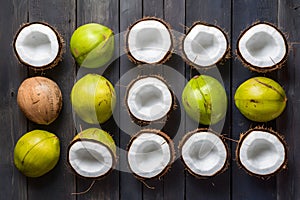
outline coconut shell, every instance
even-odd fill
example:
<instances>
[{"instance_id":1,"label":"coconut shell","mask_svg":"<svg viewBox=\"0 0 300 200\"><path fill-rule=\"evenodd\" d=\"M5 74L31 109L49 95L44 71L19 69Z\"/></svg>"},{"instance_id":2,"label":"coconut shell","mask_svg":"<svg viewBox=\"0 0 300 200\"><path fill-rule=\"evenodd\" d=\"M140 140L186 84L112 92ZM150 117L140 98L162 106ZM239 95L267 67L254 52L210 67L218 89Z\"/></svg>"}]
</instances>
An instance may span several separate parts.
<instances>
[{"instance_id":1,"label":"coconut shell","mask_svg":"<svg viewBox=\"0 0 300 200\"><path fill-rule=\"evenodd\" d=\"M156 17L150 16L146 16L148 17L143 17L143 18L136 21L131 25L129 26L125 35L125 40L126 44L125 49L125 53L127 53L128 59L132 62L136 64L144 64L146 63L135 59L130 52L128 44L128 39L130 31L134 25L135 26L138 23L142 21L149 20L154 20L158 21L164 25L167 29L169 32L171 39L171 44L170 48L163 59L156 63L151 63L154 64L162 64L164 63L171 58L172 54L174 51L174 37L171 31L171 27L169 23L168 23L162 19Z\"/></svg>"},{"instance_id":2,"label":"coconut shell","mask_svg":"<svg viewBox=\"0 0 300 200\"><path fill-rule=\"evenodd\" d=\"M45 22L32 22L30 23L24 23L19 29L15 35L15 36L13 40L13 46L15 54L19 62L24 65L36 71L42 71L53 68L54 67L58 65L58 64L62 59L63 54L65 50L65 43L63 38L59 32L58 33L57 29ZM24 28L34 24L41 24L49 27L55 34L57 38L57 40L59 44L59 49L56 58L50 63L44 66L38 67L32 66L26 62L22 60L20 56L18 54L15 46L16 40L19 34Z\"/></svg>"},{"instance_id":3,"label":"coconut shell","mask_svg":"<svg viewBox=\"0 0 300 200\"><path fill-rule=\"evenodd\" d=\"M53 81L47 78L38 76L38 77L29 78L23 81L18 90L17 101L20 108L28 119L38 124L48 125L54 121L58 117L60 112L62 108L62 94L60 89L58 85Z\"/></svg>"},{"instance_id":4,"label":"coconut shell","mask_svg":"<svg viewBox=\"0 0 300 200\"><path fill-rule=\"evenodd\" d=\"M197 21L193 23L193 24L189 29L188 27L186 34L180 39L181 41L180 50L181 48L182 56L183 60L190 66L193 68L198 69L209 69L214 67L217 65L224 65L227 59L228 60L230 57L231 59L230 48L231 50L228 38L228 34L221 28L219 26L215 25L200 21ZM216 28L222 32L227 42L227 47L225 52L221 58L213 65L209 66L200 66L194 63L193 61L189 60L186 54L183 50L184 40L185 42L186 37L189 33L196 25L203 25L212 27Z\"/></svg>"},{"instance_id":5,"label":"coconut shell","mask_svg":"<svg viewBox=\"0 0 300 200\"><path fill-rule=\"evenodd\" d=\"M146 126L152 123L163 123L167 121L169 117L171 112L176 109L177 105L176 104L176 98L173 92L170 87L164 79L164 78L158 75L148 75L146 76L139 76L128 85L127 88L125 96L125 101L124 103L127 110L133 122L141 126ZM149 121L137 119L130 111L129 107L127 102L128 96L129 91L135 82L139 80L147 77L151 77L156 78L163 82L168 88L171 93L172 97L172 104L171 108L167 114L163 117L157 120L153 121Z\"/></svg>"},{"instance_id":6,"label":"coconut shell","mask_svg":"<svg viewBox=\"0 0 300 200\"><path fill-rule=\"evenodd\" d=\"M273 24L269 22L261 22L259 21L252 24L252 25L243 30L237 40L236 54L238 58L242 63L242 64L250 70L253 71L260 73L266 73L282 68L285 64L286 63L289 50L289 47L285 34L278 29L278 27ZM272 66L267 67L263 67L255 66L251 64L244 59L238 47L239 43L239 42L242 37L249 29L258 24L266 24L272 27L278 31L281 34L286 46L286 53L282 60L278 63Z\"/></svg>"},{"instance_id":7,"label":"coconut shell","mask_svg":"<svg viewBox=\"0 0 300 200\"><path fill-rule=\"evenodd\" d=\"M278 173L287 168L288 159L287 156L288 151L287 144L282 135L270 128L265 128L261 126L257 126L257 127L249 129L249 130L245 132L240 134L240 138L237 145L235 153L236 158L236 162L239 167L246 171L246 173L250 175L250 176L254 176L263 179L267 179L273 176ZM285 156L284 161L280 167L273 173L265 175L260 175L253 173L245 168L242 163L239 156L240 152L241 145L246 137L253 131L264 131L269 133L277 137L278 139L283 145L285 149Z\"/></svg>"},{"instance_id":8,"label":"coconut shell","mask_svg":"<svg viewBox=\"0 0 300 200\"><path fill-rule=\"evenodd\" d=\"M182 162L185 166L185 168L190 174L199 179L206 179L214 177L224 172L228 169L230 162L229 163L230 155L230 154L228 146L223 137L223 136L216 132L210 129L206 128L196 128L198 129L189 132L183 137L179 143L178 150L179 148L180 157ZM217 172L211 176L202 176L193 172L190 168L186 165L182 156L182 148L186 141L193 135L198 132L209 132L214 134L219 137L222 141L227 151L227 156L226 161L221 169Z\"/></svg>"},{"instance_id":9,"label":"coconut shell","mask_svg":"<svg viewBox=\"0 0 300 200\"><path fill-rule=\"evenodd\" d=\"M142 177L137 174L133 172L128 161L128 155L127 157L127 161L130 171L133 173L134 177L141 181L152 179L156 179L158 178L159 180L168 172L171 167L172 164L175 160L175 151L174 144L170 137L165 133L159 130L153 129L144 129L140 131L133 136L132 137L129 142L127 146L127 154L128 154L130 147L135 139L140 135L144 133L153 133L159 135L165 139L169 145L171 154L171 156L170 160L168 164L162 172L155 176L151 178L148 178Z\"/></svg>"}]
</instances>

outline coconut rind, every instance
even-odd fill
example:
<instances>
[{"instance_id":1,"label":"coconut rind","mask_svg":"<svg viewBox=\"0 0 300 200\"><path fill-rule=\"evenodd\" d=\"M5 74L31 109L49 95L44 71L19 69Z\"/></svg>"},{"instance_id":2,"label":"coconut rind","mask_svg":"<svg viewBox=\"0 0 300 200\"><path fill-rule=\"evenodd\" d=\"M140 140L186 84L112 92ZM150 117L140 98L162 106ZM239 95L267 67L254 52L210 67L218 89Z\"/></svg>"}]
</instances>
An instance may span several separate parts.
<instances>
[{"instance_id":1,"label":"coconut rind","mask_svg":"<svg viewBox=\"0 0 300 200\"><path fill-rule=\"evenodd\" d=\"M180 40L180 47L179 47L182 53L182 57L185 62L190 66L193 68L198 69L208 69L216 67L216 65L224 65L226 61L227 60L231 58L230 48L231 49L228 39L228 34L220 27L216 25L215 25L200 21L195 21L192 26L188 28L186 33ZM183 49L184 42L186 37L189 33L196 25L201 25L208 26L216 28L221 31L224 36L226 40L227 46L226 50L222 57L214 64L210 66L200 66L194 63L193 61L189 60L186 54Z\"/></svg>"},{"instance_id":2,"label":"coconut rind","mask_svg":"<svg viewBox=\"0 0 300 200\"><path fill-rule=\"evenodd\" d=\"M194 130L187 133L186 134L180 141L178 147L181 160L185 167L185 168L190 174L199 179L206 179L214 177L220 174L221 174L227 170L230 164L229 160L230 156L230 154L228 146L223 137L223 136L216 132L210 129L206 128L198 128ZM194 134L200 132L209 132L216 135L216 136L220 138L224 145L226 149L227 157L226 156L226 161L221 169L214 174L210 176L204 176L197 174L194 172L186 165L184 160L182 156L182 149L185 142Z\"/></svg>"},{"instance_id":3,"label":"coconut rind","mask_svg":"<svg viewBox=\"0 0 300 200\"><path fill-rule=\"evenodd\" d=\"M269 22L264 21L262 22L259 21L254 23L241 32L241 33L237 40L237 45L236 50L235 52L238 58L242 63L242 64L250 70L253 71L260 73L265 73L269 72L282 68L285 64L287 60L289 49L290 49L289 46L287 39L286 39L287 37L278 27L273 24ZM272 66L267 67L263 67L255 66L246 61L241 54L241 53L238 47L239 43L240 40L245 33L251 28L260 24L265 24L270 26L274 28L282 37L284 41L286 47L286 51L285 55L282 60L278 63Z\"/></svg>"},{"instance_id":4,"label":"coconut rind","mask_svg":"<svg viewBox=\"0 0 300 200\"><path fill-rule=\"evenodd\" d=\"M112 172L115 167L117 162L117 158L115 153L113 152L109 146L99 141L92 139L82 138L78 138L74 140L69 144L67 152L67 161L69 166L74 173L79 177L86 179L93 179L98 180L108 175ZM96 177L86 177L82 175L77 173L73 168L71 164L69 159L70 149L74 143L78 142L81 141L88 141L98 143L106 147L109 151L113 157L112 160L113 162L111 167L109 171L108 171L104 174L100 176Z\"/></svg>"},{"instance_id":5,"label":"coconut rind","mask_svg":"<svg viewBox=\"0 0 300 200\"><path fill-rule=\"evenodd\" d=\"M240 134L240 138L237 145L235 153L236 158L236 162L239 167L246 171L246 173L250 175L250 176L254 176L258 178L264 179L268 179L273 176L287 168L288 159L287 156L288 150L288 146L282 135L275 131L271 128L265 128L261 126L257 126L257 127L249 129L249 130L245 132ZM285 151L285 156L284 161L280 167L274 172L273 173L264 175L256 174L248 170L247 169L247 168L243 166L242 162L240 160L239 154L241 145L244 139L253 131L262 131L267 132L277 137L279 141L283 144Z\"/></svg>"},{"instance_id":6,"label":"coconut rind","mask_svg":"<svg viewBox=\"0 0 300 200\"><path fill-rule=\"evenodd\" d=\"M153 129L144 129L140 131L133 136L131 138L127 146L127 160L128 166L131 172L133 173L134 177L141 181L146 180L154 179L158 178L160 180L170 169L172 164L175 160L175 151L174 144L170 137L165 133L159 130ZM140 135L144 133L151 133L159 135L165 139L169 145L171 155L170 156L170 160L168 164L162 172L155 176L150 178L143 177L133 172L130 166L128 159L128 154L130 147L135 139Z\"/></svg>"},{"instance_id":7,"label":"coconut rind","mask_svg":"<svg viewBox=\"0 0 300 200\"><path fill-rule=\"evenodd\" d=\"M63 38L59 32L53 27L47 23L45 22L33 22L29 23L25 23L22 25L21 25L19 29L15 35L13 41L13 48L16 56L20 64L22 64L36 71L42 71L53 68L58 65L59 62L62 61L62 57L64 52L65 52L65 42ZM39 24L47 26L54 32L57 38L57 40L59 44L59 49L56 58L50 63L44 66L38 67L33 66L22 60L17 51L15 45L16 40L19 34L23 29L24 28L34 24Z\"/></svg>"},{"instance_id":8,"label":"coconut rind","mask_svg":"<svg viewBox=\"0 0 300 200\"><path fill-rule=\"evenodd\" d=\"M171 31L171 27L169 23L168 23L162 19L152 16L146 16L148 17L143 17L143 18L136 21L128 27L125 36L125 47L124 51L127 55L129 60L135 64L148 64L148 63L140 61L134 58L130 52L129 47L127 44L130 31L132 28L133 27L138 23L145 20L155 20L161 23L166 27L169 32L170 36L171 44L170 48L163 59L162 58L159 62L153 63L150 64L162 64L169 60L171 58L172 54L174 51L174 36Z\"/></svg>"},{"instance_id":9,"label":"coconut rind","mask_svg":"<svg viewBox=\"0 0 300 200\"><path fill-rule=\"evenodd\" d=\"M133 122L141 126L145 126L150 124L151 123L162 123L168 120L169 116L170 116L171 112L177 108L175 96L173 92L170 87L166 81L162 76L156 75L141 75L143 76L138 76L135 80L131 81L127 87L127 89L124 100L125 100L124 104ZM147 78L150 77L156 78L163 82L168 88L172 96L172 103L171 108L166 115L159 119L152 121L142 120L137 118L131 113L127 102L128 96L129 91L135 82L139 80L145 78Z\"/></svg>"}]
</instances>

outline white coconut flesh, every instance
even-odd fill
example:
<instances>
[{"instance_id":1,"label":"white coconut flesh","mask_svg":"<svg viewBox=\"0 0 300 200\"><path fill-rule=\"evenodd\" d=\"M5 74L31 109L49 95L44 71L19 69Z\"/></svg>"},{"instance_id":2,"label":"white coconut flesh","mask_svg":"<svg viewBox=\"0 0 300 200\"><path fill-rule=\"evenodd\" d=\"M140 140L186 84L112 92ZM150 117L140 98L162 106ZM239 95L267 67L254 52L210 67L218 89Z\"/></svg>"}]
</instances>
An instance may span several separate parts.
<instances>
[{"instance_id":1,"label":"white coconut flesh","mask_svg":"<svg viewBox=\"0 0 300 200\"><path fill-rule=\"evenodd\" d=\"M151 64L156 63L160 63L168 55L170 50L172 46L171 35L166 25L161 22L157 20L150 19L148 20L143 20L135 24L129 31L127 41L128 49L132 57L137 61Z\"/></svg>"},{"instance_id":2,"label":"white coconut flesh","mask_svg":"<svg viewBox=\"0 0 300 200\"><path fill-rule=\"evenodd\" d=\"M43 67L48 65L52 63L57 57L59 53L60 49L60 42L54 30L46 25L37 23L26 26L21 30L17 36L15 43L15 49L17 53L19 58L25 63L31 66L36 67Z\"/></svg>"},{"instance_id":3,"label":"white coconut flesh","mask_svg":"<svg viewBox=\"0 0 300 200\"><path fill-rule=\"evenodd\" d=\"M244 167L251 173L259 175L269 175L276 172L282 166L285 161L285 148L283 143L279 140L277 136L268 132L262 131L251 131L242 142L239 152L239 159L243 167Z\"/></svg>"},{"instance_id":4,"label":"white coconut flesh","mask_svg":"<svg viewBox=\"0 0 300 200\"><path fill-rule=\"evenodd\" d=\"M140 177L145 178L153 178L159 175L167 168L169 164L172 159L172 153L168 141L163 137L155 133L148 132L150 133L145 132L136 137L131 144L128 151L128 162L131 169L133 173Z\"/></svg>"},{"instance_id":5,"label":"white coconut flesh","mask_svg":"<svg viewBox=\"0 0 300 200\"><path fill-rule=\"evenodd\" d=\"M204 132L200 131L200 132L195 133L187 139L181 148L182 158L186 166L190 170L195 174L199 176L212 176L216 174L221 171L224 167L227 161L227 149L221 138L214 134L210 132Z\"/></svg>"},{"instance_id":6,"label":"white coconut flesh","mask_svg":"<svg viewBox=\"0 0 300 200\"><path fill-rule=\"evenodd\" d=\"M173 103L172 94L167 85L163 81L158 78L154 77L147 77L139 79L130 86L128 91L126 103L131 114L137 119L143 121L153 121L158 120L166 116L171 109Z\"/></svg>"},{"instance_id":7,"label":"white coconut flesh","mask_svg":"<svg viewBox=\"0 0 300 200\"><path fill-rule=\"evenodd\" d=\"M248 63L253 66L259 67L261 68L270 67L274 66L279 63L282 62L287 53L286 44L284 37L278 30L271 26L267 24L259 24L252 27L243 34L239 40L238 45L239 52L241 57Z\"/></svg>"},{"instance_id":8,"label":"white coconut flesh","mask_svg":"<svg viewBox=\"0 0 300 200\"><path fill-rule=\"evenodd\" d=\"M79 140L72 144L69 150L69 163L76 173L83 177L90 178L95 178L103 176L109 172L113 166L114 161L114 157L108 147L98 142L92 141Z\"/></svg>"},{"instance_id":9,"label":"white coconut flesh","mask_svg":"<svg viewBox=\"0 0 300 200\"><path fill-rule=\"evenodd\" d=\"M201 24L197 24L191 29L185 38L183 44L183 50L185 55L190 62L195 65L199 66L208 67L213 65L219 62L223 58L227 51L228 47L228 43L225 34L219 29L215 27Z\"/></svg>"}]
</instances>

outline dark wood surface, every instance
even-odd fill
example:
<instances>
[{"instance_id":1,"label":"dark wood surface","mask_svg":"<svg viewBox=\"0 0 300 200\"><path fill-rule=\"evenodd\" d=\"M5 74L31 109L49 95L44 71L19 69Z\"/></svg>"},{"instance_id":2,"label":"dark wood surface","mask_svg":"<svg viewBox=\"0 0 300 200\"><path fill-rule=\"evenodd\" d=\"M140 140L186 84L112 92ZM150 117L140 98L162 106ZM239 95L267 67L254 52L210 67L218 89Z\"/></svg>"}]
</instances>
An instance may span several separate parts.
<instances>
[{"instance_id":1,"label":"dark wood surface","mask_svg":"<svg viewBox=\"0 0 300 200\"><path fill-rule=\"evenodd\" d=\"M295 200L300 199L300 158L299 154L300 138L300 70L300 0L294 0L178 0L54 0L50 1L34 0L0 0L0 151L0 199L9 200L62 199L60 200L114 199L132 200L139 199L213 199L230 199ZM236 108L233 101L234 92L241 83L250 77L257 76L271 77L279 82L284 88L288 96L287 108L279 118L271 122L260 124L275 129L285 137L289 146L288 157L288 169L267 180L251 177L236 165L234 155L236 143L228 140L231 153L230 166L226 172L211 179L201 180L195 178L185 171L181 161L177 159L168 173L160 180L153 180L143 183L134 178L128 171L125 155L130 136L140 129L128 119L128 115L123 105L125 86L133 79L139 75L152 73L164 76L174 90L180 91L191 77L198 73L183 62L178 51L165 64L173 69L184 78L180 79L170 76L170 71L161 66L155 69L134 65L124 54L124 31L135 21L144 16L155 16L166 20L176 32L175 36L181 36L196 20L218 25L226 32L230 41L232 58L217 69L223 81L228 97L228 110L222 131L227 137L238 140L241 133L258 124L245 119ZM66 156L67 146L77 132L79 127L74 120L69 95L77 76L77 72L83 73L81 68L75 64L69 49L69 41L72 33L78 26L90 22L96 22L111 27L116 35L117 59L103 73L115 86L118 96L118 105L113 117L101 127L111 133L117 144L119 157L118 169L103 179L96 181L91 190L83 195L72 195L71 193L85 191L93 181L75 177L67 165ZM241 31L258 20L271 22L284 31L288 37L290 48L287 64L282 69L266 74L254 73L245 68L235 55L236 41ZM18 63L14 54L12 46L13 36L24 22L44 21L56 27L65 40L66 47L62 62L55 68L41 72L35 72ZM61 142L61 156L58 164L50 173L38 178L26 178L13 165L13 149L18 139L26 132L37 128L47 130L57 134ZM37 125L27 120L18 107L16 100L18 87L25 78L40 75L48 77L57 82L63 93L63 109L58 119L49 126ZM163 130L173 138L176 146L183 135L197 126L186 116L180 103L180 92L178 92L179 111L172 115ZM210 70L199 73L216 73ZM130 71L130 76L123 77Z\"/></svg>"}]
</instances>

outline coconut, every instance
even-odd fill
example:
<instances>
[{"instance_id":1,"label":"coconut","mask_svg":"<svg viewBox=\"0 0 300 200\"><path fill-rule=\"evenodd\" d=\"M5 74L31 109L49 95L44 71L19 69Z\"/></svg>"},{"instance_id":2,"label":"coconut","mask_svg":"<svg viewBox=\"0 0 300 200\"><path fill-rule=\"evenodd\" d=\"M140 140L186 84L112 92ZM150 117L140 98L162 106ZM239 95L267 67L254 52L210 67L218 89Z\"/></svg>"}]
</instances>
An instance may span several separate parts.
<instances>
[{"instance_id":1,"label":"coconut","mask_svg":"<svg viewBox=\"0 0 300 200\"><path fill-rule=\"evenodd\" d=\"M163 63L168 60L171 55L173 48L172 34L170 30L170 27L164 20L153 17L148 17L139 20L129 27L127 32L126 39L126 46L129 59L135 63L147 63L151 64L158 63Z\"/></svg>"},{"instance_id":2,"label":"coconut","mask_svg":"<svg viewBox=\"0 0 300 200\"><path fill-rule=\"evenodd\" d=\"M265 122L270 121L278 117L284 110L286 106L287 98L285 92L281 86L276 82L270 78L262 77L255 77L249 79L240 85L236 91L234 98L235 104L241 113L247 118L253 121L260 122Z\"/></svg>"},{"instance_id":3,"label":"coconut","mask_svg":"<svg viewBox=\"0 0 300 200\"><path fill-rule=\"evenodd\" d=\"M213 67L217 64L224 60L224 59L229 57L230 48L229 47L229 43L226 35L224 31L220 28L214 25L204 23L200 22L196 22L188 31L182 42L183 59L190 65L197 68L208 68Z\"/></svg>"},{"instance_id":4,"label":"coconut","mask_svg":"<svg viewBox=\"0 0 300 200\"><path fill-rule=\"evenodd\" d=\"M128 145L128 151L127 158L130 169L136 178L141 180L146 179L150 179L163 176L167 172L171 165L174 161L175 157L174 145L169 136L162 132L158 130L148 129L144 129L139 132L134 136L133 136Z\"/></svg>"},{"instance_id":5,"label":"coconut","mask_svg":"<svg viewBox=\"0 0 300 200\"><path fill-rule=\"evenodd\" d=\"M236 152L236 159L238 164L248 173L255 176L262 177L269 177L277 173L281 170L286 168L287 162L287 149L286 144L283 138L276 132L270 129L260 128L262 127L258 127L248 130L246 133L242 134L237 147Z\"/></svg>"},{"instance_id":6,"label":"coconut","mask_svg":"<svg viewBox=\"0 0 300 200\"><path fill-rule=\"evenodd\" d=\"M229 164L229 155L228 148L226 144L220 135L210 130L206 129L197 129L191 132L190 132L184 136L180 143L179 148L181 158L186 168L190 173L198 178L206 178L214 176L223 172L226 170Z\"/></svg>"},{"instance_id":7,"label":"coconut","mask_svg":"<svg viewBox=\"0 0 300 200\"><path fill-rule=\"evenodd\" d=\"M130 115L134 121L141 125L156 121L160 121L167 118L169 113L173 109L174 103L173 94L167 84L161 77L157 76L153 76L143 76L139 77L130 84L129 85L126 92L125 103Z\"/></svg>"},{"instance_id":8,"label":"coconut","mask_svg":"<svg viewBox=\"0 0 300 200\"><path fill-rule=\"evenodd\" d=\"M95 128L90 128L83 131L76 135L71 143L68 148L68 152L67 159L70 166L73 171L80 177L96 179L106 176L114 167L116 163L116 146L114 141L112 137L106 132L102 130Z\"/></svg>"},{"instance_id":9,"label":"coconut","mask_svg":"<svg viewBox=\"0 0 300 200\"><path fill-rule=\"evenodd\" d=\"M269 72L276 69L282 67L285 62L287 58L288 50L288 46L287 41L284 35L278 28L271 24L266 22L259 22L254 24L242 32L240 36L237 41L237 54L241 61L251 70L259 72Z\"/></svg>"},{"instance_id":10,"label":"coconut","mask_svg":"<svg viewBox=\"0 0 300 200\"><path fill-rule=\"evenodd\" d=\"M53 81L47 78L38 76L36 77L28 78L23 81L18 90L17 101L20 108L28 119L38 124L48 125L54 121L58 117L62 107L62 94L60 89L58 85Z\"/></svg>"},{"instance_id":11,"label":"coconut","mask_svg":"<svg viewBox=\"0 0 300 200\"><path fill-rule=\"evenodd\" d=\"M103 66L107 64L112 58L114 54L114 35L113 31L109 28L103 25L95 23L89 23L81 26L76 29L73 33L71 37L70 44L70 48L71 52L77 63L81 66L89 68L95 68Z\"/></svg>"},{"instance_id":12,"label":"coconut","mask_svg":"<svg viewBox=\"0 0 300 200\"><path fill-rule=\"evenodd\" d=\"M61 36L57 31L57 30L48 24L43 22L31 22L23 25L18 31L14 39L13 45L15 53L19 61L23 64L36 70L42 70L46 69L51 68L57 65L62 58L64 42Z\"/></svg>"},{"instance_id":13,"label":"coconut","mask_svg":"<svg viewBox=\"0 0 300 200\"><path fill-rule=\"evenodd\" d=\"M77 115L84 121L88 123L94 124L103 123L107 121L111 116L115 106L116 102L116 96L114 88L108 79L102 76L97 74L87 74L76 82L72 89L71 94L71 102L74 110Z\"/></svg>"},{"instance_id":14,"label":"coconut","mask_svg":"<svg viewBox=\"0 0 300 200\"><path fill-rule=\"evenodd\" d=\"M206 125L215 124L224 118L226 114L227 108L227 98L226 93L224 88L219 81L214 78L210 76L204 75L197 75L190 80L186 85L182 93L182 101L184 108L190 118L191 117L194 121Z\"/></svg>"},{"instance_id":15,"label":"coconut","mask_svg":"<svg viewBox=\"0 0 300 200\"><path fill-rule=\"evenodd\" d=\"M14 149L14 163L17 169L21 172L26 176L31 177L39 177L47 173L55 167L59 159L60 153L60 143L58 137L52 133L46 131L40 130L33 130L23 135L17 142Z\"/></svg>"}]
</instances>

